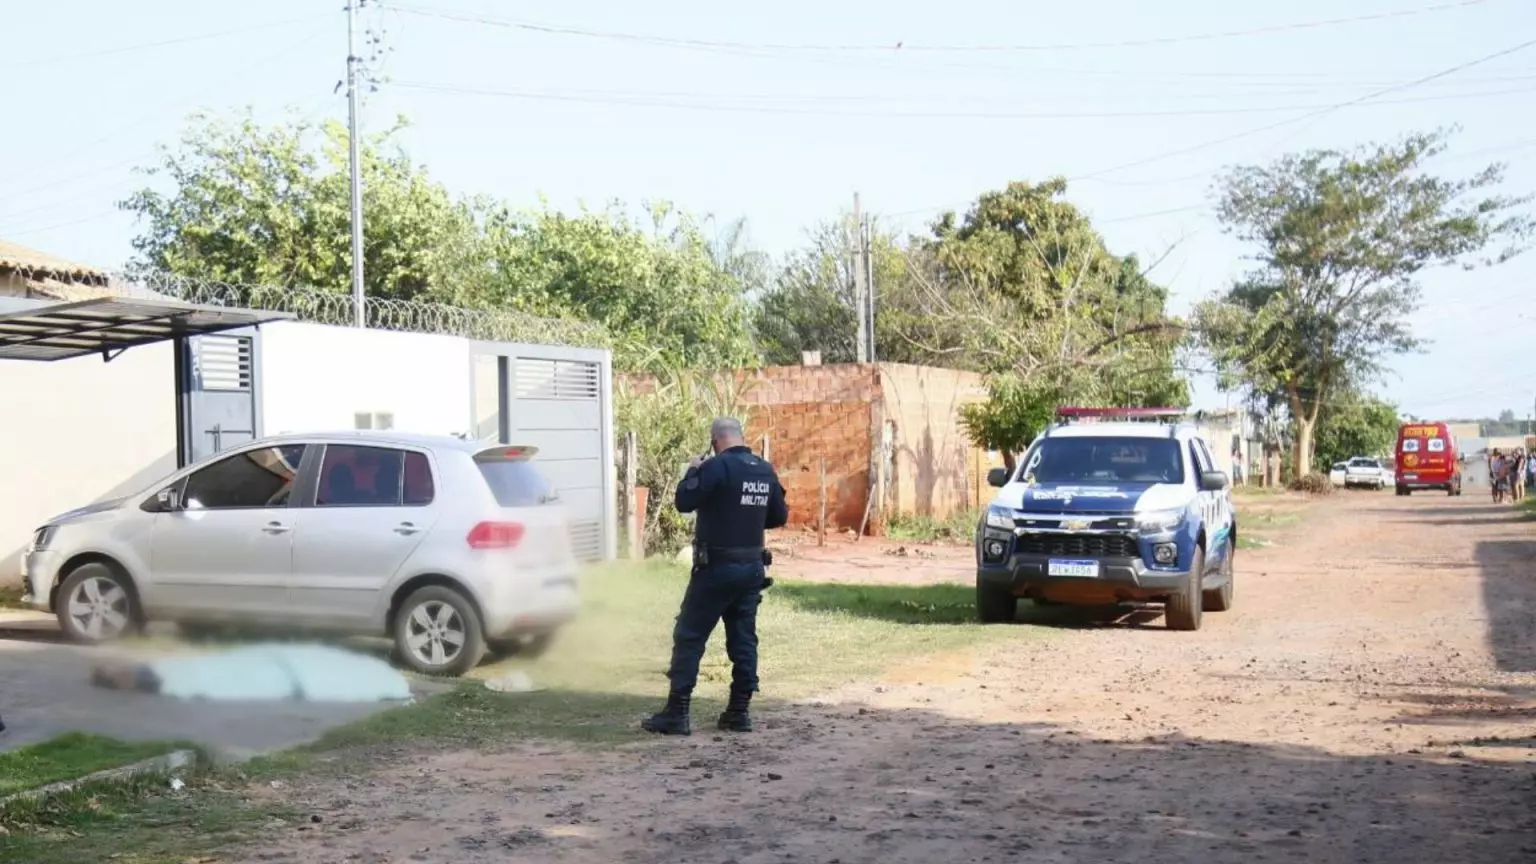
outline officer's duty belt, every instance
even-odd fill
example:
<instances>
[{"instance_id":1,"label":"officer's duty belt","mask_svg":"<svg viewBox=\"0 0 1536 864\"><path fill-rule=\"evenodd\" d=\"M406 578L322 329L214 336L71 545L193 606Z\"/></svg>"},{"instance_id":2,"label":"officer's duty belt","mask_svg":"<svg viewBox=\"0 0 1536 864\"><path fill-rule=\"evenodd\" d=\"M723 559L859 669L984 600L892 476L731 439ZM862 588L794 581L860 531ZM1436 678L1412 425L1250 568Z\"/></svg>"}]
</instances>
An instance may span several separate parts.
<instances>
[{"instance_id":1,"label":"officer's duty belt","mask_svg":"<svg viewBox=\"0 0 1536 864\"><path fill-rule=\"evenodd\" d=\"M762 547L709 547L706 551L708 563L762 563L764 551Z\"/></svg>"}]
</instances>

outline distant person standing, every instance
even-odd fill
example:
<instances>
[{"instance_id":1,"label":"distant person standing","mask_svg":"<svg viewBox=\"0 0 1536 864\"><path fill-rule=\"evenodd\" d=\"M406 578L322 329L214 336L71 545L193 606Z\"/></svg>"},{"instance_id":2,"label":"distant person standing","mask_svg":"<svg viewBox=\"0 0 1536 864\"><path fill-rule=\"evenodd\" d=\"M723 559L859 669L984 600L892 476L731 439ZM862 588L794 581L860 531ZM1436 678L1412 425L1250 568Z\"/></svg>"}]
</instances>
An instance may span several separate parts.
<instances>
[{"instance_id":1,"label":"distant person standing","mask_svg":"<svg viewBox=\"0 0 1536 864\"><path fill-rule=\"evenodd\" d=\"M1518 503L1524 499L1526 482L1528 456L1522 448L1516 448L1510 457L1509 476L1510 488L1513 500Z\"/></svg>"}]
</instances>

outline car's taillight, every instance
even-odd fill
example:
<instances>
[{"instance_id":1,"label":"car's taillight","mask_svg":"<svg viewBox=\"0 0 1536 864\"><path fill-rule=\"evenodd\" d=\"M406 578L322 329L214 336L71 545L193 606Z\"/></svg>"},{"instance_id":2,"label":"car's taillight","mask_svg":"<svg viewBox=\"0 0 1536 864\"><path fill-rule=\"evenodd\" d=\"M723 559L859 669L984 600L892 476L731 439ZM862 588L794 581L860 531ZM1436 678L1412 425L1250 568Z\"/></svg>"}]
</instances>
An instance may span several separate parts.
<instances>
[{"instance_id":1,"label":"car's taillight","mask_svg":"<svg viewBox=\"0 0 1536 864\"><path fill-rule=\"evenodd\" d=\"M474 549L508 549L516 547L523 537L525 529L521 523L509 522L483 521L472 528L467 537L468 545Z\"/></svg>"}]
</instances>

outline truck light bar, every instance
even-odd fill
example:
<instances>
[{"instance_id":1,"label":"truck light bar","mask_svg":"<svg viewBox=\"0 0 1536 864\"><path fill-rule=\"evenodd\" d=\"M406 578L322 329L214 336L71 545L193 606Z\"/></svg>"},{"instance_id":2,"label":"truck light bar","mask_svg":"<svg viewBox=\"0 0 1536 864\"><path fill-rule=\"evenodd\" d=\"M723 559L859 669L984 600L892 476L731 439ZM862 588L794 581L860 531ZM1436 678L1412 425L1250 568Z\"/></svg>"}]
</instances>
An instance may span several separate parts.
<instances>
[{"instance_id":1,"label":"truck light bar","mask_svg":"<svg viewBox=\"0 0 1536 864\"><path fill-rule=\"evenodd\" d=\"M1178 408L1134 407L1062 407L1057 409L1056 416L1062 423L1108 421L1174 422L1186 416L1187 412Z\"/></svg>"}]
</instances>

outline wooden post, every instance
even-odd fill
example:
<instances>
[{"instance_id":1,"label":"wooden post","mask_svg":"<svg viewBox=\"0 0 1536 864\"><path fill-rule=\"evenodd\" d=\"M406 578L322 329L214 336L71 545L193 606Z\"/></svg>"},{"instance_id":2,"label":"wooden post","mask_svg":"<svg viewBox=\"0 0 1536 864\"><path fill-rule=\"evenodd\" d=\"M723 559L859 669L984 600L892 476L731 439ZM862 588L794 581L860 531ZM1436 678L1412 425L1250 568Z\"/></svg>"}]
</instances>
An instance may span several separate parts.
<instances>
[{"instance_id":1,"label":"wooden post","mask_svg":"<svg viewBox=\"0 0 1536 864\"><path fill-rule=\"evenodd\" d=\"M768 434L764 433L761 446L761 456L763 460L771 463L770 438Z\"/></svg>"},{"instance_id":2,"label":"wooden post","mask_svg":"<svg viewBox=\"0 0 1536 864\"><path fill-rule=\"evenodd\" d=\"M820 509L818 539L818 546L824 546L826 540L827 518L827 485L826 462L824 456L820 461L820 478L819 487L820 493L819 497Z\"/></svg>"},{"instance_id":3,"label":"wooden post","mask_svg":"<svg viewBox=\"0 0 1536 864\"><path fill-rule=\"evenodd\" d=\"M636 433L632 430L626 433L624 443L624 458L625 472L622 497L625 510L629 544L629 558L636 560L644 559L643 530L644 515L637 500L638 446Z\"/></svg>"}]
</instances>

